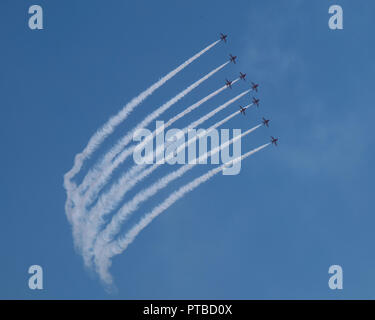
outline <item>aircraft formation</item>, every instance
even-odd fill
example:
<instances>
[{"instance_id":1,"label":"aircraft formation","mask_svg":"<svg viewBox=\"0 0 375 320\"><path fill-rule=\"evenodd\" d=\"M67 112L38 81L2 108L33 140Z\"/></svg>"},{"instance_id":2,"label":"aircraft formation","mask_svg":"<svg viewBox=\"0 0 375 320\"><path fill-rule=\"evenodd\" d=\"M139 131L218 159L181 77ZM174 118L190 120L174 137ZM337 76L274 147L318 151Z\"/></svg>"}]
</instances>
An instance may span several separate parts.
<instances>
[{"instance_id":1,"label":"aircraft formation","mask_svg":"<svg viewBox=\"0 0 375 320\"><path fill-rule=\"evenodd\" d=\"M250 87L252 91L258 92L259 87L258 83L251 82L251 83ZM256 105L258 108L260 104L260 99L253 97L252 100L252 105ZM235 64L236 64L236 62L237 56L235 56L231 54L229 54L229 61ZM221 33L220 32L220 37L221 41L225 42L226 44L228 35ZM262 120L263 125L267 127L268 129L270 120L263 117ZM225 79L225 83L228 88L232 89L232 87L233 81L231 81L227 79ZM246 116L246 110L250 105L248 106L246 107L240 106L240 113ZM271 136L271 144L277 146L278 138L273 138L275 137ZM244 73L240 72L240 74L239 79L245 81L246 81L246 73Z\"/></svg>"}]
</instances>

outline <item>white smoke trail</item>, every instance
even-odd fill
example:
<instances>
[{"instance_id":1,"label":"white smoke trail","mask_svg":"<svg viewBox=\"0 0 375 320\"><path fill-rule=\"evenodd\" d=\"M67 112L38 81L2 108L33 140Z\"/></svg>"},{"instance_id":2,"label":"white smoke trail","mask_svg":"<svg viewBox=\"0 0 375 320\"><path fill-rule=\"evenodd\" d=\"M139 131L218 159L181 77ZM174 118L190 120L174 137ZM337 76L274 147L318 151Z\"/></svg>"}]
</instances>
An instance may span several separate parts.
<instances>
[{"instance_id":1,"label":"white smoke trail","mask_svg":"<svg viewBox=\"0 0 375 320\"><path fill-rule=\"evenodd\" d=\"M124 107L118 114L110 118L90 139L83 151L75 156L73 167L64 176L64 186L67 191L69 198L71 191L76 188L76 184L71 181L74 176L79 172L83 165L84 161L88 159L98 147L103 142L107 136L111 134L118 125L125 120L130 113L150 95L190 64L212 48L221 41L217 40L187 60L182 64L170 72L150 87L134 98L127 104ZM71 223L71 200L68 199L65 206L68 219Z\"/></svg>"},{"instance_id":2,"label":"white smoke trail","mask_svg":"<svg viewBox=\"0 0 375 320\"><path fill-rule=\"evenodd\" d=\"M92 210L87 220L80 229L81 235L80 239L83 241L82 248L85 264L90 267L92 254L90 251L92 244L101 227L105 222L104 217L116 207L126 193L138 183L148 176L158 168L160 164L155 164L146 170L144 165L135 165L119 179L117 183L112 186L109 191L101 196ZM177 148L176 152L178 153L195 141L205 135L207 135L213 130L222 125L241 112L237 111L220 121L216 123L204 132L190 139ZM166 158L166 162L171 158L172 154L171 154ZM243 108L247 109L254 104L250 104ZM191 127L189 124L184 130L184 131ZM221 110L221 106L216 108ZM178 114L175 118L179 118ZM78 238L76 242L78 243Z\"/></svg>"},{"instance_id":3,"label":"white smoke trail","mask_svg":"<svg viewBox=\"0 0 375 320\"><path fill-rule=\"evenodd\" d=\"M242 111L240 110L238 110L222 120L214 125L215 127L216 128L220 126L228 121L237 115ZM255 104L252 103L244 107L245 111L246 110Z\"/></svg>"},{"instance_id":4,"label":"white smoke trail","mask_svg":"<svg viewBox=\"0 0 375 320\"><path fill-rule=\"evenodd\" d=\"M182 112L176 116L174 117L166 123L165 127L167 127L169 126L181 118L195 109L204 102L208 101L210 99L229 87L225 85L219 89L202 100L205 100L202 102L200 102L198 106L194 105L191 106L187 108ZM232 85L236 83L240 79L236 79L232 81Z\"/></svg>"},{"instance_id":5,"label":"white smoke trail","mask_svg":"<svg viewBox=\"0 0 375 320\"><path fill-rule=\"evenodd\" d=\"M220 111L227 107L245 95L251 91L253 91L250 89L243 92L232 99L225 103L199 119L191 124L190 127L191 128L197 127L204 122L216 114Z\"/></svg>"},{"instance_id":6,"label":"white smoke trail","mask_svg":"<svg viewBox=\"0 0 375 320\"><path fill-rule=\"evenodd\" d=\"M79 227L84 222L85 218L82 214L85 212L84 207L94 199L95 195L106 182L115 168L125 160L126 152L121 153L111 164L110 162L121 150L125 146L132 140L134 132L145 127L170 107L217 72L226 66L230 62L226 62L215 69L191 85L150 114L118 142L104 157L100 162L100 163L90 170L79 187L77 189L68 191L68 197L66 205L66 210L68 210L72 219L73 229L73 237L75 240L75 246L80 248ZM81 193L85 191L88 187L95 192L88 192L82 198Z\"/></svg>"},{"instance_id":7,"label":"white smoke trail","mask_svg":"<svg viewBox=\"0 0 375 320\"><path fill-rule=\"evenodd\" d=\"M97 267L97 271L100 277L105 284L110 285L114 282L109 271L111 264L111 260L113 256L120 254L131 244L140 232L152 222L155 218L166 210L178 200L188 193L192 191L203 183L207 181L221 171L226 166L240 161L267 147L271 143L267 143L257 148L252 150L228 163L211 170L205 174L204 174L176 190L161 203L154 208L148 213L134 226L122 237L108 245L105 250L101 250L100 255L95 257L95 263Z\"/></svg>"},{"instance_id":8,"label":"white smoke trail","mask_svg":"<svg viewBox=\"0 0 375 320\"><path fill-rule=\"evenodd\" d=\"M118 204L126 193L139 182L141 181L153 172L161 164L156 164L145 170L146 165L135 165L118 180L118 182L113 185L110 190L99 198L95 207L91 211L89 221L95 221L96 219L103 218L103 216L112 211ZM178 153L202 137L209 134L213 130L227 122L240 113L240 111L236 111L227 117L213 125L205 131L191 138L186 142L185 142L177 148L176 153ZM172 154L170 154L165 158L165 162L172 158ZM254 104L249 104L243 108L247 109Z\"/></svg>"},{"instance_id":9,"label":"white smoke trail","mask_svg":"<svg viewBox=\"0 0 375 320\"><path fill-rule=\"evenodd\" d=\"M108 242L112 241L114 237L119 231L122 224L129 216L133 212L138 209L139 205L164 188L171 182L180 177L193 168L197 164L220 151L238 140L246 136L262 126L262 123L234 138L193 160L191 164L187 164L160 179L149 187L141 191L131 200L122 206L120 210L113 216L111 221L98 237L95 246L94 255L99 255Z\"/></svg>"},{"instance_id":10,"label":"white smoke trail","mask_svg":"<svg viewBox=\"0 0 375 320\"><path fill-rule=\"evenodd\" d=\"M82 183L78 188L80 193L85 192L88 187L91 187L92 183L96 180L98 176L103 177L94 183L94 189L97 185L101 185L102 181L106 179L118 165L124 161L131 152L123 152L108 166L109 162L116 157L126 145L132 141L134 133L138 130L144 128L169 108L202 83L226 66L230 62L226 62L209 73L191 85L150 114L126 135L105 155L100 164L90 171L84 179ZM105 168L104 171L100 172Z\"/></svg>"},{"instance_id":11,"label":"white smoke trail","mask_svg":"<svg viewBox=\"0 0 375 320\"><path fill-rule=\"evenodd\" d=\"M93 212L99 211L104 215L114 209L125 194L128 191L137 183L141 181L155 170L160 164L155 164L155 165L141 173L140 173L147 165L135 165L125 174L120 178L118 182L111 187L110 191L103 195L99 198L97 206L94 207ZM193 143L198 139L206 135L209 135L210 132L215 129L227 122L240 113L240 110L233 113L227 117L213 125L204 132L193 137L186 142L185 142L177 148L176 153L178 153ZM185 134L191 127L190 125L181 131ZM166 163L171 158L172 154L171 154L165 158ZM253 106L253 103L244 107L245 110ZM158 152L160 153L164 152L164 149L159 149ZM94 212L91 216L94 220L95 215ZM159 156L157 152L155 157Z\"/></svg>"},{"instance_id":12,"label":"white smoke trail","mask_svg":"<svg viewBox=\"0 0 375 320\"><path fill-rule=\"evenodd\" d=\"M109 180L114 170L132 154L137 144L124 149L120 154L102 173L96 172L89 173L87 177L85 177L82 187L83 189L89 187L89 188L82 202L86 205L91 204L96 198L101 189ZM223 86L217 90L189 107L168 121L164 126L164 130L182 117L195 109L227 88L227 86ZM218 112L233 103L251 90L247 90L209 113L209 115L201 118L184 129L183 130L184 134L194 125L202 124L205 121L212 117ZM144 145L158 134L162 130L156 129L143 141L142 141L140 145ZM134 130L134 132L142 127L138 126ZM239 80L237 79L232 82L232 85ZM96 181L95 180L95 176L99 176Z\"/></svg>"}]
</instances>

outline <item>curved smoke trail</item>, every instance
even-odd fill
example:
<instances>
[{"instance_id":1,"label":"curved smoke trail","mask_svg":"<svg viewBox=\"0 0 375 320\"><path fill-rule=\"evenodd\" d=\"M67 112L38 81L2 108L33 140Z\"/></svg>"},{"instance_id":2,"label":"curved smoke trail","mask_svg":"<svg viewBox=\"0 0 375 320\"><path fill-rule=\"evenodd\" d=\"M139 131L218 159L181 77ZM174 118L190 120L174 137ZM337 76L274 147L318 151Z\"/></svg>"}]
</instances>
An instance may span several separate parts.
<instances>
[{"instance_id":1,"label":"curved smoke trail","mask_svg":"<svg viewBox=\"0 0 375 320\"><path fill-rule=\"evenodd\" d=\"M257 148L252 150L228 163L213 169L181 187L170 195L161 203L154 208L148 213L134 226L123 236L111 243L95 257L95 263L97 267L97 271L101 279L105 284L110 285L114 282L109 271L111 264L111 260L113 256L120 254L132 243L140 232L152 222L155 218L166 210L172 205L186 194L194 190L203 183L207 181L221 171L226 166L231 163L233 164L242 160L267 147L271 143L267 143Z\"/></svg>"},{"instance_id":2,"label":"curved smoke trail","mask_svg":"<svg viewBox=\"0 0 375 320\"><path fill-rule=\"evenodd\" d=\"M145 127L153 120L157 118L159 115L176 102L176 97L180 97L185 95L202 82L227 65L230 62L226 62L199 80L175 97L153 112L127 134L105 157L102 162L95 168L89 171L89 172L78 189L81 192L87 191L83 198L82 205L89 205L94 201L101 189L109 180L114 170L130 156L134 152L135 145L124 149L115 159L106 166L106 162L108 162L118 154L122 148L132 141L133 136L136 131ZM226 87L222 87L199 101L168 121L164 128L168 127L183 116L197 108L204 103L226 89ZM151 137L153 137L160 131L154 130ZM147 142L152 138L148 137ZM144 140L142 144L146 143Z\"/></svg>"},{"instance_id":3,"label":"curved smoke trail","mask_svg":"<svg viewBox=\"0 0 375 320\"><path fill-rule=\"evenodd\" d=\"M150 87L134 98L127 104L124 107L118 114L112 117L98 130L95 133L90 139L84 150L75 156L73 167L64 175L64 186L67 191L69 199L72 191L76 188L76 184L71 181L74 177L81 169L84 163L95 151L108 135L110 135L119 124L126 119L131 112L141 103L156 90L159 88L190 64L212 48L221 41L217 40L187 60L182 64L170 72ZM70 222L72 222L71 211L71 200L68 199L65 206L67 216Z\"/></svg>"},{"instance_id":4,"label":"curved smoke trail","mask_svg":"<svg viewBox=\"0 0 375 320\"><path fill-rule=\"evenodd\" d=\"M92 255L90 251L92 244L100 229L105 222L104 218L109 213L116 208L118 204L127 192L139 182L143 180L158 168L160 164L155 164L149 168L145 169L146 165L135 165L120 178L117 183L113 185L109 191L101 196L92 210L88 218L79 231L85 234L85 238L81 233L80 237L83 241L82 249L85 263L88 267L91 263L91 259ZM241 112L237 111L208 128L204 134L200 134L190 139L177 148L176 152L179 152L203 136L208 134L213 130L222 125ZM249 104L244 108L247 109L254 104ZM223 110L221 106L216 109L217 111ZM186 131L191 126L189 125L183 130ZM222 104L227 106L230 105L226 103ZM229 101L233 102L233 98Z\"/></svg>"}]
</instances>

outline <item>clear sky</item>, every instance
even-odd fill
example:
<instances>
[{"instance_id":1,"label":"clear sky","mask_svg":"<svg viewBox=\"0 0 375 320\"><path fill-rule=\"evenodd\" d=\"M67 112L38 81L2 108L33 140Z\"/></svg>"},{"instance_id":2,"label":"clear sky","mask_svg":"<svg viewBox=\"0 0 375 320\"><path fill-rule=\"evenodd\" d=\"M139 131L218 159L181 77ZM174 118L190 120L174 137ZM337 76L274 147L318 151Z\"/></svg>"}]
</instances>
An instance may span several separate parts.
<instances>
[{"instance_id":1,"label":"clear sky","mask_svg":"<svg viewBox=\"0 0 375 320\"><path fill-rule=\"evenodd\" d=\"M20 1L2 0L0 27L0 140L1 144L0 203L1 282L0 298L47 299L214 299L375 298L374 212L373 208L374 154L374 136L372 130L374 118L374 24L375 3L371 1L328 0L166 1ZM268 148L243 162L241 173L235 176L217 176L172 206L143 231L125 253L114 258L111 270L119 292L108 295L95 274L85 269L82 258L74 249L71 230L64 211L66 197L62 176L72 167L74 156L83 149L91 135L128 101L185 60L217 39L221 31L228 34L228 44L221 43L187 68L143 103L106 143L110 145L153 110L206 73L226 61L229 53L238 55L238 64L228 66L166 112L159 120L165 120L222 85L225 78L234 79L240 71L247 73L249 79L260 83L261 108L249 110L246 117L239 116L224 126L244 130L259 123L262 116L271 118L270 128L261 128L241 142L245 152L268 141L271 134L280 138L278 148ZM176 124L181 127L246 89L249 84L240 82ZM193 170L154 197L137 212L137 218L164 199L171 191L213 167L202 166ZM29 265L40 264L44 271L44 291L32 291L27 287ZM33 31L28 28L28 7L37 3L44 8L44 30ZM328 267L335 264L341 265L344 272L344 290L334 292L328 288ZM344 30L331 31L328 27L328 9L331 4L340 4L344 11ZM210 124L238 109L236 104L210 121ZM164 166L154 179L171 169Z\"/></svg>"}]
</instances>

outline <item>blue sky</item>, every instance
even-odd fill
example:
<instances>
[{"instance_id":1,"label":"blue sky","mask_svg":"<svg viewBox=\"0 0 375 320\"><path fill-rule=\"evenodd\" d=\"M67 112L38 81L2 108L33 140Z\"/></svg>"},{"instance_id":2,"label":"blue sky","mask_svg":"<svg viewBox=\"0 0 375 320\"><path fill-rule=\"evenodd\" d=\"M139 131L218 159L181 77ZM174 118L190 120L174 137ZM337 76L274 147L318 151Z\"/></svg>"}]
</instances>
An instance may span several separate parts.
<instances>
[{"instance_id":1,"label":"blue sky","mask_svg":"<svg viewBox=\"0 0 375 320\"><path fill-rule=\"evenodd\" d=\"M0 181L1 199L1 276L0 298L43 299L187 299L310 299L375 298L374 214L372 209L374 148L372 125L375 114L373 107L374 62L373 19L375 4L370 0L358 2L344 0L232 1L192 1L185 3L174 1L37 1L44 8L44 31L32 31L27 27L28 7L36 2L3 0L1 4L0 117L0 138L2 149ZM122 255L115 258L111 269L119 291L109 296L93 273L84 268L82 258L74 249L71 230L64 211L66 197L62 176L71 168L75 154L82 150L93 133L112 115L117 113L125 103L192 55L217 39L220 32L229 33L228 44L220 44L182 72L143 103L105 144L110 145L153 110L200 77L225 61L229 53L238 55L238 64L228 66L198 88L163 115L164 120L221 86L225 78L236 78L239 71L246 72L250 79L261 83L261 108L249 110L247 117L234 118L226 127L246 129L258 123L262 115L272 119L270 129L262 128L242 141L242 150L248 150L268 141L270 135L280 136L279 148L269 148L243 162L241 173L236 176L218 176L182 199L155 220ZM246 89L246 84L240 84L216 97L175 126L182 126ZM138 218L165 198L171 191L207 170L208 166L200 166L155 196L136 214ZM28 266L40 264L44 270L44 291L33 291L27 287ZM328 9L331 4L340 4L344 10L344 30L334 32L328 28ZM344 272L344 290L335 292L328 288L328 267L334 264L342 265ZM239 108L234 105L214 119L219 119ZM153 179L170 169L165 166Z\"/></svg>"}]
</instances>

